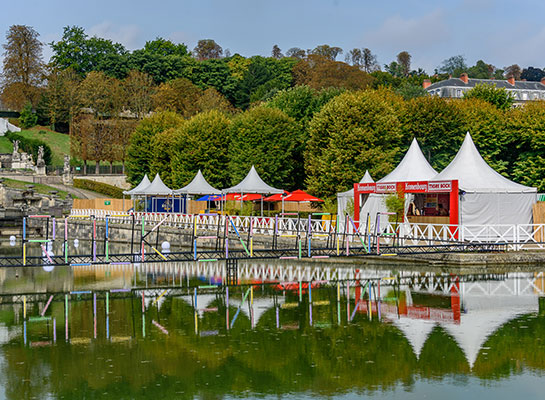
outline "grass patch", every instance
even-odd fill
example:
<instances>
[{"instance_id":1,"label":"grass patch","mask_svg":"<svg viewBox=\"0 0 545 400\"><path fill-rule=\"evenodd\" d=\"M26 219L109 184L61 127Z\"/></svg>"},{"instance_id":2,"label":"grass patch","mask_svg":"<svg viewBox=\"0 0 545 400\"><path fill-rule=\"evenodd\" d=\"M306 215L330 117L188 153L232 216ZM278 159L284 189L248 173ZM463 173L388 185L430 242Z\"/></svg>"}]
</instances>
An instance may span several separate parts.
<instances>
[{"instance_id":1,"label":"grass patch","mask_svg":"<svg viewBox=\"0 0 545 400\"><path fill-rule=\"evenodd\" d=\"M58 196L62 199L66 199L68 192L56 189L56 188L42 184L28 182L6 178L4 178L3 183L6 187L17 189L27 189L27 185L34 185L34 192L42 194L49 195L51 191L58 191Z\"/></svg>"},{"instance_id":2,"label":"grass patch","mask_svg":"<svg viewBox=\"0 0 545 400\"><path fill-rule=\"evenodd\" d=\"M123 190L115 186L107 184L86 179L74 179L74 187L91 191L105 195L109 197L119 199L123 198Z\"/></svg>"},{"instance_id":3,"label":"grass patch","mask_svg":"<svg viewBox=\"0 0 545 400\"><path fill-rule=\"evenodd\" d=\"M4 136L1 136L0 139L0 153L7 153L11 154L13 151L13 146L10 140Z\"/></svg>"},{"instance_id":4,"label":"grass patch","mask_svg":"<svg viewBox=\"0 0 545 400\"><path fill-rule=\"evenodd\" d=\"M64 166L64 154L70 154L70 139L69 135L56 132L44 127L37 126L33 128L19 132L17 134L34 139L40 140L48 144L52 151L52 165L57 166Z\"/></svg>"}]
</instances>

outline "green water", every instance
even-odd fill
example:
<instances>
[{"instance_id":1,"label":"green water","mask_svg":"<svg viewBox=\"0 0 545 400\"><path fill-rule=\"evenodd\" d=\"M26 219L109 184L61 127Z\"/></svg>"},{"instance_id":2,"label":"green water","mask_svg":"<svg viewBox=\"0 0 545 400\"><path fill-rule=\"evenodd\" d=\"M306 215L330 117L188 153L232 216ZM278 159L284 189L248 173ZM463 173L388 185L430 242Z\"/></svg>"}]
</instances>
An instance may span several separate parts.
<instances>
[{"instance_id":1,"label":"green water","mask_svg":"<svg viewBox=\"0 0 545 400\"><path fill-rule=\"evenodd\" d=\"M545 387L545 318L542 300L543 276L539 273L504 273L491 276L473 275L469 277L440 274L448 287L423 287L436 273L419 274L416 281L381 281L380 319L377 310L378 286L373 287L370 318L368 291L362 291L367 279L350 280L339 283L332 281L313 285L310 296L304 285L300 297L297 283L287 291L272 284L255 284L245 303L240 303L250 286L229 287L229 309L225 287L199 289L195 313L194 287L222 282L220 276L190 274L191 265L181 264L170 268L57 268L50 273L38 268L31 270L0 270L0 398L110 399L269 398L308 399L342 398L457 399L461 398L510 399L516 397L541 398ZM402 276L399 271L372 270L366 276ZM48 320L38 320L51 294L55 297L44 313ZM25 320L22 295L28 296ZM68 292L91 290L90 294L72 294ZM143 311L141 294L146 287ZM130 292L110 292L127 288Z\"/></svg>"}]
</instances>

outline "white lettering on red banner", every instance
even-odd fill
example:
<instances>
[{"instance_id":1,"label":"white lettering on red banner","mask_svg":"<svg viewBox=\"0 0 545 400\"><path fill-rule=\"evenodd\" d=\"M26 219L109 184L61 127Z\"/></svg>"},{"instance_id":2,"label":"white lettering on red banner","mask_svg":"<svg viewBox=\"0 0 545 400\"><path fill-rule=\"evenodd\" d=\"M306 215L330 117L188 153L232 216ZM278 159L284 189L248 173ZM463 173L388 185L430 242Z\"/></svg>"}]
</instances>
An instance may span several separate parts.
<instances>
[{"instance_id":1,"label":"white lettering on red banner","mask_svg":"<svg viewBox=\"0 0 545 400\"><path fill-rule=\"evenodd\" d=\"M451 192L452 190L452 182L450 181L446 181L442 182L441 181L437 182L428 182L428 191L431 192Z\"/></svg>"},{"instance_id":2,"label":"white lettering on red banner","mask_svg":"<svg viewBox=\"0 0 545 400\"><path fill-rule=\"evenodd\" d=\"M376 192L379 193L392 193L396 191L396 183L377 183L376 186Z\"/></svg>"},{"instance_id":3,"label":"white lettering on red banner","mask_svg":"<svg viewBox=\"0 0 545 400\"><path fill-rule=\"evenodd\" d=\"M360 192L375 192L375 183L361 183L357 185L359 193Z\"/></svg>"},{"instance_id":4,"label":"white lettering on red banner","mask_svg":"<svg viewBox=\"0 0 545 400\"><path fill-rule=\"evenodd\" d=\"M423 182L407 183L409 182L405 183L405 191L408 192L426 192L428 189L428 184Z\"/></svg>"}]
</instances>

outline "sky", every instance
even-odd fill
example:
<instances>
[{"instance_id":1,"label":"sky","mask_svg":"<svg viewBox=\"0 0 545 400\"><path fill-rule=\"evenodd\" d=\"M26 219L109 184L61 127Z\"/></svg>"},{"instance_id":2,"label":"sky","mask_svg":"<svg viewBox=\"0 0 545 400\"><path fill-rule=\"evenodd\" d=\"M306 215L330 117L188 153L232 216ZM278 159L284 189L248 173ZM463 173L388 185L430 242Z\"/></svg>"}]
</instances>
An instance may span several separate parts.
<instances>
[{"instance_id":1,"label":"sky","mask_svg":"<svg viewBox=\"0 0 545 400\"><path fill-rule=\"evenodd\" d=\"M319 0L146 0L47 0L4 1L0 15L0 43L6 41L3 33L13 24L31 25L40 35L43 43L60 40L64 27L76 25L84 28L90 36L94 35L121 43L130 51L142 47L146 41L161 37L186 44L192 50L199 39L213 39L232 54L269 56L273 45L277 44L284 52L293 46L308 49L324 44L341 47L346 51L355 48L369 47L382 65L390 63L400 51L408 51L412 56L412 69L423 68L430 74L446 59L455 55L464 55L469 66L481 59L500 68L514 64L544 68L545 64L541 51L545 48L545 25L543 19L545 4L543 0L500 1L486 0L423 0L419 1ZM48 60L52 53L46 45L43 59ZM344 60L344 54L336 59Z\"/></svg>"}]
</instances>

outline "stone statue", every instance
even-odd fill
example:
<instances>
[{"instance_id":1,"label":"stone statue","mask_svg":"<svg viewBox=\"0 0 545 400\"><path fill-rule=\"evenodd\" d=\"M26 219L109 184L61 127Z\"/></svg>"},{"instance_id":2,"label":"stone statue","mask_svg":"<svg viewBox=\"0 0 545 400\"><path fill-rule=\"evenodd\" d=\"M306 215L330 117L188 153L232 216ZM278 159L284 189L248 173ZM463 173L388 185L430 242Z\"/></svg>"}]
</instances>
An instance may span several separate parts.
<instances>
[{"instance_id":1,"label":"stone statue","mask_svg":"<svg viewBox=\"0 0 545 400\"><path fill-rule=\"evenodd\" d=\"M28 157L27 153L22 153L21 156L21 163L25 164L26 166L28 162Z\"/></svg>"},{"instance_id":2,"label":"stone statue","mask_svg":"<svg viewBox=\"0 0 545 400\"><path fill-rule=\"evenodd\" d=\"M66 154L64 156L64 162L63 173L65 174L69 174L70 172L70 156Z\"/></svg>"},{"instance_id":3,"label":"stone statue","mask_svg":"<svg viewBox=\"0 0 545 400\"><path fill-rule=\"evenodd\" d=\"M17 163L20 161L21 157L20 153L19 152L19 140L14 140L13 145L12 164L13 162ZM14 167L17 168L21 168L18 166Z\"/></svg>"},{"instance_id":4,"label":"stone statue","mask_svg":"<svg viewBox=\"0 0 545 400\"><path fill-rule=\"evenodd\" d=\"M38 149L37 167L43 167L45 166L44 155L44 148L43 146L39 146Z\"/></svg>"}]
</instances>

